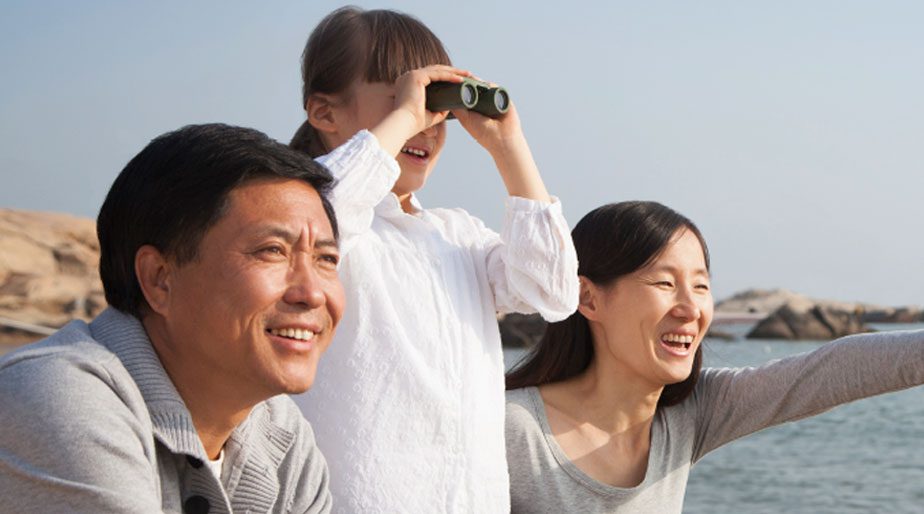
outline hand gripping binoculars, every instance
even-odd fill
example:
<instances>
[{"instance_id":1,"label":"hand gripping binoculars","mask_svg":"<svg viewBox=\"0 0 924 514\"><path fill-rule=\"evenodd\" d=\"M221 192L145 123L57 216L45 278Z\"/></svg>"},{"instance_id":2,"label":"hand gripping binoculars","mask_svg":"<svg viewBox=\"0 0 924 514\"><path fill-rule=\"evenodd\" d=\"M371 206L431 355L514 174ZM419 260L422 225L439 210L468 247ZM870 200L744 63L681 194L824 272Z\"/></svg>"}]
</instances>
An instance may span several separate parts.
<instances>
[{"instance_id":1,"label":"hand gripping binoculars","mask_svg":"<svg viewBox=\"0 0 924 514\"><path fill-rule=\"evenodd\" d=\"M426 88L426 109L435 112L463 108L471 110L492 118L497 118L509 109L510 102L508 92L503 87L492 87L490 84L469 78L464 78L461 83L443 82L436 82L429 84Z\"/></svg>"}]
</instances>

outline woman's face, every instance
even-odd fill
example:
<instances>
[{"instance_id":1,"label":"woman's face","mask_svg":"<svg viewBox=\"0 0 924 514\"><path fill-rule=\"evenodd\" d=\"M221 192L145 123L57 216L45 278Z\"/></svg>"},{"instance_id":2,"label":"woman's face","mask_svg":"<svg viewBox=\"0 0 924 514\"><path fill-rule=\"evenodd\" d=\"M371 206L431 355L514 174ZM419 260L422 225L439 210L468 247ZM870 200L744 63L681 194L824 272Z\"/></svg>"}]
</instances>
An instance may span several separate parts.
<instances>
[{"instance_id":1,"label":"woman's face","mask_svg":"<svg viewBox=\"0 0 924 514\"><path fill-rule=\"evenodd\" d=\"M370 129L383 120L394 108L395 97L394 84L382 82L367 82L359 79L351 87L349 95L344 95L343 101L335 107L338 130L328 143L329 148L336 148L362 129ZM396 159L401 169L401 174L395 185L393 190L399 197L421 189L437 161L445 142L446 132L444 121L417 134L407 141Z\"/></svg>"},{"instance_id":2,"label":"woman's face","mask_svg":"<svg viewBox=\"0 0 924 514\"><path fill-rule=\"evenodd\" d=\"M682 228L653 262L605 287L591 285L599 302L592 319L597 359L607 360L621 376L634 377L656 388L683 381L690 375L695 354L711 322L713 314L713 302L703 249L696 234Z\"/></svg>"}]
</instances>

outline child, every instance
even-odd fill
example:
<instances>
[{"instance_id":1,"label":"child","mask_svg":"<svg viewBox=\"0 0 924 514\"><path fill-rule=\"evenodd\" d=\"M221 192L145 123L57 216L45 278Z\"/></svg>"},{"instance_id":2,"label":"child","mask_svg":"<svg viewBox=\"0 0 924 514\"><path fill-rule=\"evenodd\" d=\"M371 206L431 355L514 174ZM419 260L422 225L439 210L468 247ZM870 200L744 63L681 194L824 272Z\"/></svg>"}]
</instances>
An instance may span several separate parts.
<instances>
[{"instance_id":1,"label":"child","mask_svg":"<svg viewBox=\"0 0 924 514\"><path fill-rule=\"evenodd\" d=\"M463 110L453 112L461 124L492 156L509 192L504 230L500 236L461 209L424 209L415 196L436 164L445 140L444 114L424 110L425 86L434 81L459 82L470 73L452 67L440 41L419 20L390 10L363 11L349 6L330 13L310 34L303 57L304 98L308 119L293 138L292 145L322 159L338 180L331 199L339 221L342 259L340 270L349 305L310 394L297 399L329 463L335 510L349 512L509 512L509 496L504 444L504 364L495 312L540 312L549 322L567 317L577 306L576 258L559 202L547 194L520 127L515 107L496 120Z\"/></svg>"}]
</instances>

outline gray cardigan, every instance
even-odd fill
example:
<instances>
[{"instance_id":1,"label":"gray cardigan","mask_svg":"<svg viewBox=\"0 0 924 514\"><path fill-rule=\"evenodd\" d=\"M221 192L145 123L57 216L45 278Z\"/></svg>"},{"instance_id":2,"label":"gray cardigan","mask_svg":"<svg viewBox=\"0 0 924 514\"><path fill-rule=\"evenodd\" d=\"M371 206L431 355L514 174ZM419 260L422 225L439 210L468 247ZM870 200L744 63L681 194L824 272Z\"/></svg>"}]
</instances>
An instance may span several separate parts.
<instances>
[{"instance_id":1,"label":"gray cardigan","mask_svg":"<svg viewBox=\"0 0 924 514\"><path fill-rule=\"evenodd\" d=\"M331 503L326 462L316 446L312 430L288 396L277 396L257 405L226 442L221 484L205 461L207 457L187 408L162 366L139 320L109 308L91 323L72 322L47 339L7 355L0 362L0 503L5 511L18 512L329 512Z\"/></svg>"}]
</instances>

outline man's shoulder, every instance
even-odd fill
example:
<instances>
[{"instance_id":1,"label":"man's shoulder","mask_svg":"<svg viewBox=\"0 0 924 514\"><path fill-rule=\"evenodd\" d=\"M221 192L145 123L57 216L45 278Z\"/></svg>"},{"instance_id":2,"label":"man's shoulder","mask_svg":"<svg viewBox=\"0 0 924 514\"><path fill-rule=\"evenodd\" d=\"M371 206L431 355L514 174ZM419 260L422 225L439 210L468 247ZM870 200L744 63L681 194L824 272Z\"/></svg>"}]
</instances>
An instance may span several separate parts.
<instances>
[{"instance_id":1,"label":"man's shoulder","mask_svg":"<svg viewBox=\"0 0 924 514\"><path fill-rule=\"evenodd\" d=\"M117 357L114 353L93 338L88 324L82 321L72 321L50 336L40 341L22 347L4 356L0 361L0 382L4 382L4 390L8 392L7 386L27 385L18 380L14 383L6 384L8 376L20 375L28 369L28 376L37 379L45 378L52 379L59 376L63 370L73 368L88 371L101 371L115 364L121 367Z\"/></svg>"},{"instance_id":2,"label":"man's shoulder","mask_svg":"<svg viewBox=\"0 0 924 514\"><path fill-rule=\"evenodd\" d=\"M0 404L4 410L18 412L26 418L31 410L41 412L53 417L66 417L82 413L91 418L98 410L110 409L117 404L126 405L134 411L141 411L144 403L131 377L116 354L93 338L89 326L83 321L72 321L48 338L21 348L4 356L0 363L0 390L5 391Z\"/></svg>"}]
</instances>

